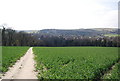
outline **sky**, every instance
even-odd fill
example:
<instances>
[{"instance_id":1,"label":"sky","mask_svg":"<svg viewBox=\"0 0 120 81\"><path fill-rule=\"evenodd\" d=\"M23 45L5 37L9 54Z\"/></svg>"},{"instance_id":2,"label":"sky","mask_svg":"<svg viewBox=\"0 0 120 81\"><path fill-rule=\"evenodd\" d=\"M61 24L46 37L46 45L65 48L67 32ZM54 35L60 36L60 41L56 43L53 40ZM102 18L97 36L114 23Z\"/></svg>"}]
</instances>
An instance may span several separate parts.
<instances>
[{"instance_id":1,"label":"sky","mask_svg":"<svg viewBox=\"0 0 120 81\"><path fill-rule=\"evenodd\" d=\"M16 30L33 30L50 29L72 29L91 28L117 28L118 26L118 4L119 0L0 0L0 25L6 24L6 27L9 27Z\"/></svg>"}]
</instances>

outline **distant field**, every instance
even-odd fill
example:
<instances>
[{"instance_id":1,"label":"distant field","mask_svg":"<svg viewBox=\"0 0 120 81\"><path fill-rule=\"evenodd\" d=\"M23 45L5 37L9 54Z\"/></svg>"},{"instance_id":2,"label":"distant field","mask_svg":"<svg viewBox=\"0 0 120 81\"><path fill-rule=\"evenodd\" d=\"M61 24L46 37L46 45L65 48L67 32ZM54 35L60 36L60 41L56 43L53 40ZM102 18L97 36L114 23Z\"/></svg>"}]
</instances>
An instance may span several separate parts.
<instances>
[{"instance_id":1,"label":"distant field","mask_svg":"<svg viewBox=\"0 0 120 81\"><path fill-rule=\"evenodd\" d=\"M117 62L118 58L118 48L112 47L34 47L33 51L36 56L35 59L37 61L37 65L36 67L39 72L38 77L38 78L51 79L89 79L97 79L101 77L105 71L109 70L109 66L110 67L115 63ZM117 78L112 78L115 79Z\"/></svg>"},{"instance_id":2,"label":"distant field","mask_svg":"<svg viewBox=\"0 0 120 81\"><path fill-rule=\"evenodd\" d=\"M19 58L25 54L29 47L15 47L9 46L11 47L6 46L8 47L2 47L2 67L1 71L4 72L6 72L8 69L8 67L12 66Z\"/></svg>"},{"instance_id":3,"label":"distant field","mask_svg":"<svg viewBox=\"0 0 120 81\"><path fill-rule=\"evenodd\" d=\"M120 36L117 34L106 34L103 36L113 37Z\"/></svg>"}]
</instances>

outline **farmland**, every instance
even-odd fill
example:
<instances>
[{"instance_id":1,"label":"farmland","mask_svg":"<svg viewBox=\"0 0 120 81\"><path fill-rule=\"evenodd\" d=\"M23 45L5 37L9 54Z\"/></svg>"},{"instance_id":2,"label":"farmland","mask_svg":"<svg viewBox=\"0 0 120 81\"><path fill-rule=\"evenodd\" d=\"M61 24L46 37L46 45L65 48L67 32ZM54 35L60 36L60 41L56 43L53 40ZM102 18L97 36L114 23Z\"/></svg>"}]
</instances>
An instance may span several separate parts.
<instances>
[{"instance_id":1,"label":"farmland","mask_svg":"<svg viewBox=\"0 0 120 81\"><path fill-rule=\"evenodd\" d=\"M2 67L1 71L4 72L6 72L10 66L11 67L19 58L20 60L20 57L24 55L28 49L30 47L13 47L5 46L7 47L2 47Z\"/></svg>"},{"instance_id":2,"label":"farmland","mask_svg":"<svg viewBox=\"0 0 120 81\"><path fill-rule=\"evenodd\" d=\"M109 66L110 67L118 61L118 48L114 47L34 47L33 51L35 55L35 59L37 63L36 70L37 68L38 74L38 78L40 79L44 78L42 79L98 79L102 76L105 71L109 70Z\"/></svg>"}]
</instances>

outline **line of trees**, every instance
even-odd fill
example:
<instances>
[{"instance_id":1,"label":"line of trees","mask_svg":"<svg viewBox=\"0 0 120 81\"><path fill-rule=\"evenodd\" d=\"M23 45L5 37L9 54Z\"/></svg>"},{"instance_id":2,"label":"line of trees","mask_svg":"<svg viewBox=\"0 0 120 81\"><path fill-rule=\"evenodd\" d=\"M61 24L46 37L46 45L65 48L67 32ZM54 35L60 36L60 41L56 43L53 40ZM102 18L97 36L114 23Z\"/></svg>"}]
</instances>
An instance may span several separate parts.
<instances>
[{"instance_id":1,"label":"line of trees","mask_svg":"<svg viewBox=\"0 0 120 81\"><path fill-rule=\"evenodd\" d=\"M18 32L14 30L10 29L7 29L3 28L2 31L2 46L30 46L37 45L37 41L36 38L35 38L29 34L26 33L22 31Z\"/></svg>"},{"instance_id":2,"label":"line of trees","mask_svg":"<svg viewBox=\"0 0 120 81\"><path fill-rule=\"evenodd\" d=\"M119 37L80 37L82 36L78 37L80 36L76 37L69 37L69 38L62 36L58 36L42 35L41 36L34 34L29 34L22 31L19 32L12 29L5 29L4 26L2 30L1 28L2 34L2 46L54 46L52 47L58 46L56 47L61 46L97 46L112 47L118 47L120 46Z\"/></svg>"},{"instance_id":3,"label":"line of trees","mask_svg":"<svg viewBox=\"0 0 120 81\"><path fill-rule=\"evenodd\" d=\"M52 47L57 46L97 46L112 47L119 47L120 45L120 41L117 39L120 37L83 37L79 36L81 37L75 37L77 38L74 37L68 38L60 36L61 37L57 36L43 36L39 37L40 39L43 43L39 45L42 46L54 46Z\"/></svg>"}]
</instances>

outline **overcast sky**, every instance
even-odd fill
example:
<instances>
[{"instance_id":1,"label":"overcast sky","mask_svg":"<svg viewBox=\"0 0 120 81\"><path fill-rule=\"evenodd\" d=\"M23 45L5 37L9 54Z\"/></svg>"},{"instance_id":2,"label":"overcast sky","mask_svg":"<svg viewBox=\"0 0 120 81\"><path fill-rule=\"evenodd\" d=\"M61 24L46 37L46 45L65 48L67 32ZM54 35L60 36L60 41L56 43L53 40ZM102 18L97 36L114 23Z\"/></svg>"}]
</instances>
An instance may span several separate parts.
<instances>
[{"instance_id":1,"label":"overcast sky","mask_svg":"<svg viewBox=\"0 0 120 81\"><path fill-rule=\"evenodd\" d=\"M118 1L120 0L0 0L0 25L5 24L6 24L14 29L19 30L31 30L48 29L71 29L90 28L114 28L118 27Z\"/></svg>"}]
</instances>

